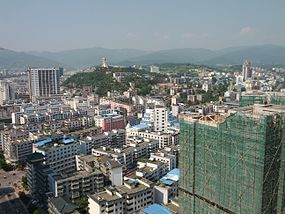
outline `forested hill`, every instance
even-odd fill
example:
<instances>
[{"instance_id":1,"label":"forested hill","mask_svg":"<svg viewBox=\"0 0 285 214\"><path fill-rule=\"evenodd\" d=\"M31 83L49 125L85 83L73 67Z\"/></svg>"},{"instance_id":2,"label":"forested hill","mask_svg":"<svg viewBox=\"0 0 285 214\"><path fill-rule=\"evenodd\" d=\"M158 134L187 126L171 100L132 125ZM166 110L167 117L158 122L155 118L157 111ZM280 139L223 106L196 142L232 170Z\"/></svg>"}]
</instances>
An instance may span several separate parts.
<instances>
[{"instance_id":1,"label":"forested hill","mask_svg":"<svg viewBox=\"0 0 285 214\"><path fill-rule=\"evenodd\" d=\"M74 75L67 79L63 84L65 86L71 88L80 88L84 86L91 86L99 96L105 96L108 91L115 91L122 92L128 90L131 82L134 83L136 90L137 88L138 95L145 95L149 94L151 89L151 85L155 84L157 82L160 75L158 74L151 74L145 71L132 68L115 68L113 67L108 69L104 68L97 68L92 72L84 72L86 73L81 72ZM113 77L114 72L127 72L128 76L124 80L120 82L116 81Z\"/></svg>"}]
</instances>

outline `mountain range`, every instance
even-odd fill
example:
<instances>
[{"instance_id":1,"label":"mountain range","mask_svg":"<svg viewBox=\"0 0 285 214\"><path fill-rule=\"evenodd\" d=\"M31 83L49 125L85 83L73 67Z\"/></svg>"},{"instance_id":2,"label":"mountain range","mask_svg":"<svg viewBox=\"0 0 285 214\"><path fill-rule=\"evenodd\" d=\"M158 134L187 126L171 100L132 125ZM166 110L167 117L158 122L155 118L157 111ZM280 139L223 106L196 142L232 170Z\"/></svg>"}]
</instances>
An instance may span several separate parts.
<instances>
[{"instance_id":1,"label":"mountain range","mask_svg":"<svg viewBox=\"0 0 285 214\"><path fill-rule=\"evenodd\" d=\"M122 49L92 48L76 49L57 52L40 52L36 51L24 52L19 52L7 49L0 48L0 69L24 69L29 66L33 67L42 66L63 66L67 68L81 68L100 64L101 57L106 57L110 64L127 65L131 65L135 64L140 65L144 65L168 63L183 63L202 64L212 66L220 64L242 64L246 59L251 60L253 65L285 65L285 46L269 45L260 45L258 46L252 46L234 47L217 50L204 49L200 48L185 48L156 51L149 51L134 49Z\"/></svg>"}]
</instances>

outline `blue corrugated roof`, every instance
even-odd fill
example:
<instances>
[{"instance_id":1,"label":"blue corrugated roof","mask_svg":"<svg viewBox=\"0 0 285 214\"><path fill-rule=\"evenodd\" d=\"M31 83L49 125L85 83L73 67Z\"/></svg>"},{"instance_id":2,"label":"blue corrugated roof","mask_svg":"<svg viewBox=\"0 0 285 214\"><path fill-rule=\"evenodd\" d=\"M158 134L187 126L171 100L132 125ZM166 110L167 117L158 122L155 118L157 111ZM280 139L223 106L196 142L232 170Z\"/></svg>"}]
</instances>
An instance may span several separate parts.
<instances>
[{"instance_id":1,"label":"blue corrugated roof","mask_svg":"<svg viewBox=\"0 0 285 214\"><path fill-rule=\"evenodd\" d=\"M63 139L62 141L64 144L68 144L74 142L74 139L66 138L67 139Z\"/></svg>"},{"instance_id":2,"label":"blue corrugated roof","mask_svg":"<svg viewBox=\"0 0 285 214\"><path fill-rule=\"evenodd\" d=\"M180 176L180 172L179 168L175 168L173 169L169 172L167 174L175 175Z\"/></svg>"},{"instance_id":3,"label":"blue corrugated roof","mask_svg":"<svg viewBox=\"0 0 285 214\"><path fill-rule=\"evenodd\" d=\"M174 181L178 181L179 179L180 174L180 170L177 168L175 168L169 172L164 176L160 179L160 182L165 183L163 184L169 185L173 184Z\"/></svg>"},{"instance_id":4,"label":"blue corrugated roof","mask_svg":"<svg viewBox=\"0 0 285 214\"><path fill-rule=\"evenodd\" d=\"M153 204L147 207L148 208L143 208L142 211L146 214L159 214L157 213L162 214L172 214L172 212L171 212L166 208L165 207L158 204Z\"/></svg>"},{"instance_id":5,"label":"blue corrugated roof","mask_svg":"<svg viewBox=\"0 0 285 214\"><path fill-rule=\"evenodd\" d=\"M47 138L49 139L42 140L35 143L37 146L42 146L46 144L51 142L53 140L51 138Z\"/></svg>"},{"instance_id":6,"label":"blue corrugated roof","mask_svg":"<svg viewBox=\"0 0 285 214\"><path fill-rule=\"evenodd\" d=\"M166 180L162 178L161 180L160 178L160 182L166 185L170 185L169 186L173 184L174 182L170 180Z\"/></svg>"},{"instance_id":7,"label":"blue corrugated roof","mask_svg":"<svg viewBox=\"0 0 285 214\"><path fill-rule=\"evenodd\" d=\"M137 129L143 129L148 128L148 125L144 124L140 124L132 126L132 128Z\"/></svg>"},{"instance_id":8,"label":"blue corrugated roof","mask_svg":"<svg viewBox=\"0 0 285 214\"><path fill-rule=\"evenodd\" d=\"M54 140L51 138L46 138L48 139L44 139L34 143L35 144L38 146L44 146L44 145L52 142ZM65 137L65 136L59 140L63 141L62 142L62 143L67 144L74 142L74 139L73 138Z\"/></svg>"}]
</instances>

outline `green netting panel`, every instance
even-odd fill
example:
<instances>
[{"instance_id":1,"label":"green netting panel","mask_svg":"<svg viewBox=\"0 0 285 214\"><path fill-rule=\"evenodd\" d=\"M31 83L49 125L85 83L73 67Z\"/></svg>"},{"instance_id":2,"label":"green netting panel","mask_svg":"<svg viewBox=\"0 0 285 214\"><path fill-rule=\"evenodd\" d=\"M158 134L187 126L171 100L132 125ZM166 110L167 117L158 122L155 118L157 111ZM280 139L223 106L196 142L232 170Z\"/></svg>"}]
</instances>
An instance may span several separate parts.
<instances>
[{"instance_id":1,"label":"green netting panel","mask_svg":"<svg viewBox=\"0 0 285 214\"><path fill-rule=\"evenodd\" d=\"M181 122L181 128L180 141L181 145L180 156L180 166L181 170L180 187L180 196L182 198L180 205L180 213L256 213L282 213L282 205L284 208L284 169L285 165L284 160L284 141L283 136L285 132L283 127L284 121L283 117L277 115L274 117L270 116L262 117L257 121L250 118L241 113L237 113L218 126L214 126L197 122Z\"/></svg>"},{"instance_id":2,"label":"green netting panel","mask_svg":"<svg viewBox=\"0 0 285 214\"><path fill-rule=\"evenodd\" d=\"M193 175L194 176L193 170L194 168L194 144L193 144L195 137L194 139L195 133L195 124L189 124L182 122L181 121L180 128L181 126L180 135L180 149L179 166L181 170L180 173L180 188L182 188L186 191L191 192L193 192L194 185L193 181L194 181ZM193 207L194 202L195 201L191 200L190 195L185 196L186 194L182 192L180 194L181 201L180 212L183 213L194 213L194 205Z\"/></svg>"},{"instance_id":3,"label":"green netting panel","mask_svg":"<svg viewBox=\"0 0 285 214\"><path fill-rule=\"evenodd\" d=\"M275 96L271 97L271 104L280 105L285 105L285 97L284 97Z\"/></svg>"},{"instance_id":4,"label":"green netting panel","mask_svg":"<svg viewBox=\"0 0 285 214\"><path fill-rule=\"evenodd\" d=\"M281 213L284 214L285 212L285 116L283 115L281 119L283 121L282 126L282 134L281 141L282 147L280 153L280 166L278 183L278 187L277 206L277 213Z\"/></svg>"},{"instance_id":5,"label":"green netting panel","mask_svg":"<svg viewBox=\"0 0 285 214\"><path fill-rule=\"evenodd\" d=\"M239 104L240 107L249 106L255 104L263 104L265 101L265 96L261 95L255 95L257 96L251 95L244 95L240 97Z\"/></svg>"}]
</instances>

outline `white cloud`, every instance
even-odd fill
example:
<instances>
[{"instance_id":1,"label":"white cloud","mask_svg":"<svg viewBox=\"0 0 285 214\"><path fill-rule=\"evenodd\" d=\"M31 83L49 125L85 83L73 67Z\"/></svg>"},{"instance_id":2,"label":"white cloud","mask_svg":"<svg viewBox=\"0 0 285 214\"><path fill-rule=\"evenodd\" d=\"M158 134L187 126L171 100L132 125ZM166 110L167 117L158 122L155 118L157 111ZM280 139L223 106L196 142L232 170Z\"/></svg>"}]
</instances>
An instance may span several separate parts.
<instances>
[{"instance_id":1,"label":"white cloud","mask_svg":"<svg viewBox=\"0 0 285 214\"><path fill-rule=\"evenodd\" d=\"M239 34L242 36L253 35L255 31L254 30L251 26L247 26L245 27L244 27L241 29Z\"/></svg>"}]
</instances>

